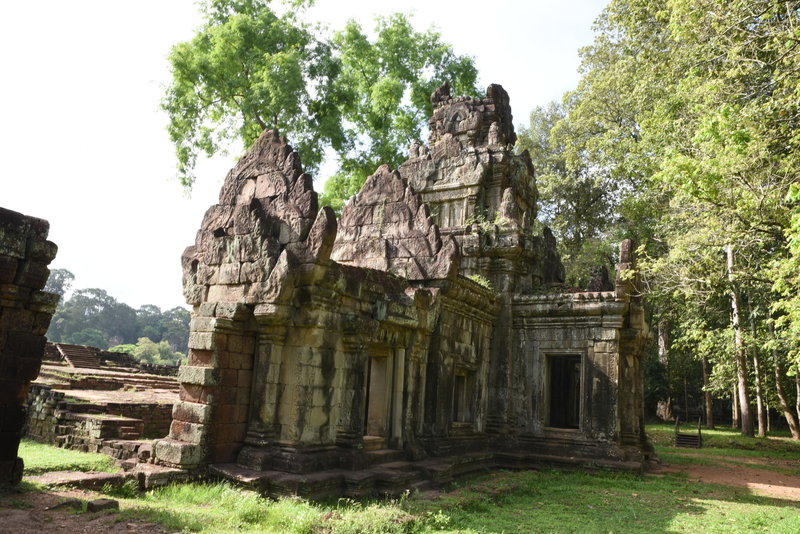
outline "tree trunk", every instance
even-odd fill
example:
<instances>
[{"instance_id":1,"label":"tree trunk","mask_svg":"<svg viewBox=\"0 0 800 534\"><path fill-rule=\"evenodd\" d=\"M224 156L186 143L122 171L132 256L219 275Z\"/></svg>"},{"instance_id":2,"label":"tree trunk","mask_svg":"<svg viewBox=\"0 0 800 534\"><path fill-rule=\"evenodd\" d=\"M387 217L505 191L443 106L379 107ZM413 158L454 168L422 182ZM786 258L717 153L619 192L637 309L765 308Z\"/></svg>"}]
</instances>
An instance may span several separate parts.
<instances>
[{"instance_id":1,"label":"tree trunk","mask_svg":"<svg viewBox=\"0 0 800 534\"><path fill-rule=\"evenodd\" d=\"M795 376L796 395L795 398L795 410L798 423L800 423L800 373L796 373Z\"/></svg>"},{"instance_id":2,"label":"tree trunk","mask_svg":"<svg viewBox=\"0 0 800 534\"><path fill-rule=\"evenodd\" d=\"M777 349L773 349L772 353L774 364L774 371L777 397L778 397L780 407L786 420L793 439L800 440L800 430L798 427L798 421L793 413L787 400L786 393L783 386L784 372L783 366ZM774 329L772 325L769 325L770 334L774 337Z\"/></svg>"},{"instance_id":3,"label":"tree trunk","mask_svg":"<svg viewBox=\"0 0 800 534\"><path fill-rule=\"evenodd\" d=\"M755 377L756 399L757 405L758 437L766 437L766 409L763 397L761 378L760 362L758 355L758 350L753 350L753 361Z\"/></svg>"},{"instance_id":4,"label":"tree trunk","mask_svg":"<svg viewBox=\"0 0 800 534\"><path fill-rule=\"evenodd\" d=\"M711 430L715 429L713 411L713 401L710 389L710 381L711 367L707 357L703 357L702 364L703 362L703 379L704 401L706 425L706 428Z\"/></svg>"},{"instance_id":5,"label":"tree trunk","mask_svg":"<svg viewBox=\"0 0 800 534\"><path fill-rule=\"evenodd\" d=\"M767 419L766 406L764 399L762 384L762 375L760 361L759 349L754 345L752 348L754 371L754 377L756 393L757 420L758 422L758 437L766 437L768 423ZM754 340L756 339L756 326L752 306L749 298L748 301L748 307L750 319L751 333Z\"/></svg>"},{"instance_id":6,"label":"tree trunk","mask_svg":"<svg viewBox=\"0 0 800 534\"><path fill-rule=\"evenodd\" d=\"M734 268L734 253L732 245L725 248L727 259L727 272L730 285L731 315L735 341L735 356L737 371L737 383L739 402L739 407L741 414L741 432L743 436L754 437L754 427L752 413L749 403L748 392L747 360L741 324L741 309L739 295L735 285Z\"/></svg>"},{"instance_id":7,"label":"tree trunk","mask_svg":"<svg viewBox=\"0 0 800 534\"><path fill-rule=\"evenodd\" d=\"M738 387L735 381L732 390L732 420L731 429L737 429L740 427L739 422L739 416L738 393Z\"/></svg>"},{"instance_id":8,"label":"tree trunk","mask_svg":"<svg viewBox=\"0 0 800 534\"><path fill-rule=\"evenodd\" d=\"M668 388L667 397L666 399L658 401L658 416L665 421L674 421L671 404L671 391L669 391L669 387L671 383L670 379L669 350L669 323L663 319L658 322L658 361L665 367L667 388Z\"/></svg>"}]
</instances>

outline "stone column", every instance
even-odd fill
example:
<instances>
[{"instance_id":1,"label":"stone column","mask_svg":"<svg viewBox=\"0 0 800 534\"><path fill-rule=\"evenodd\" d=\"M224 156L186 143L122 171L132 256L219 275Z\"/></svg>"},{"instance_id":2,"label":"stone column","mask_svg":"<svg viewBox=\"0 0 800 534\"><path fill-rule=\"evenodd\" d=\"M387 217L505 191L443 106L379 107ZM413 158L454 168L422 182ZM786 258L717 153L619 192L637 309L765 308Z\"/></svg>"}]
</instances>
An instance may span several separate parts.
<instances>
[{"instance_id":1,"label":"stone column","mask_svg":"<svg viewBox=\"0 0 800 534\"><path fill-rule=\"evenodd\" d=\"M363 421L365 405L365 363L366 359L365 348L359 334L351 333L342 337L342 343L345 351L341 385L342 391L342 405L339 411L339 418L336 431L336 445L341 447L359 449L363 446Z\"/></svg>"},{"instance_id":2,"label":"stone column","mask_svg":"<svg viewBox=\"0 0 800 534\"><path fill-rule=\"evenodd\" d=\"M49 222L0 208L0 484L18 484L22 478L23 462L17 455L25 414L24 406L30 382L38 376L46 341L45 334L48 328L59 297L42 291L49 276L48 266L58 252L56 245L46 240L49 229Z\"/></svg>"},{"instance_id":3,"label":"stone column","mask_svg":"<svg viewBox=\"0 0 800 534\"><path fill-rule=\"evenodd\" d=\"M277 412L279 399L277 394L279 390L283 343L285 336L285 327L268 327L268 329L259 331L251 397L252 402L247 434L245 442L249 445L261 447L269 446L278 436L278 429Z\"/></svg>"},{"instance_id":4,"label":"stone column","mask_svg":"<svg viewBox=\"0 0 800 534\"><path fill-rule=\"evenodd\" d=\"M405 387L405 349L401 348L394 349L393 395L392 406L392 430L390 434L392 437L391 447L395 448L402 448L404 442L403 421L403 400Z\"/></svg>"}]
</instances>

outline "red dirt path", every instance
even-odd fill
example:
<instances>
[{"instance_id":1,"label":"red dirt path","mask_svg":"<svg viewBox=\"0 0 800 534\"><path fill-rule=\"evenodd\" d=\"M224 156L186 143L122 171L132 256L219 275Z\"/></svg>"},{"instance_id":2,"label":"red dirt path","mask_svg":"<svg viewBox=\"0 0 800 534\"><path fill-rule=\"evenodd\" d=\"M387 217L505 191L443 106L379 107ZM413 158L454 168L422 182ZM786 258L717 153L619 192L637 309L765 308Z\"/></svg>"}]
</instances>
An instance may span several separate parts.
<instances>
[{"instance_id":1,"label":"red dirt path","mask_svg":"<svg viewBox=\"0 0 800 534\"><path fill-rule=\"evenodd\" d=\"M689 477L700 482L744 488L748 489L754 494L781 499L796 501L800 501L800 477L783 473L725 462L718 465L677 465L663 464L651 472L655 475L672 472L686 472ZM738 458L730 458L740 463L750 464L754 466L763 465L786 469L798 469L797 462L785 460L772 459ZM683 453L682 456L704 457L697 454Z\"/></svg>"}]
</instances>

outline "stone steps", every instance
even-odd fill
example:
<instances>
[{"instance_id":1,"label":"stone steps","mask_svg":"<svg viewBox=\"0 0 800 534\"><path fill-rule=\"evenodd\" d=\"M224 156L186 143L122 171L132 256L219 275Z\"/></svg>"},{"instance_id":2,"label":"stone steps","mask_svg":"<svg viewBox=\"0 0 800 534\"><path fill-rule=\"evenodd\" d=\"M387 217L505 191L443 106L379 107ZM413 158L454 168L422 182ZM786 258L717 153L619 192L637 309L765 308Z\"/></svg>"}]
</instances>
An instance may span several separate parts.
<instances>
[{"instance_id":1,"label":"stone steps","mask_svg":"<svg viewBox=\"0 0 800 534\"><path fill-rule=\"evenodd\" d=\"M61 344L55 344L58 350L64 358L65 361L72 367L90 369L96 369L100 367L100 362L95 349L85 346Z\"/></svg>"}]
</instances>

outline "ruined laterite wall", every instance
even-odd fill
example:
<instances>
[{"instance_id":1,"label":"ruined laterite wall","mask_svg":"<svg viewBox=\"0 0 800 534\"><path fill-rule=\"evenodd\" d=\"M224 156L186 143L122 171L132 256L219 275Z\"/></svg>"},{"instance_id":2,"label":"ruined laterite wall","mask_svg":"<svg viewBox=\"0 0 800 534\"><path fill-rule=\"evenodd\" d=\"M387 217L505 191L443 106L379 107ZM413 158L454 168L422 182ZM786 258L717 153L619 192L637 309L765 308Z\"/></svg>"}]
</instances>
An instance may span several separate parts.
<instances>
[{"instance_id":1,"label":"ruined laterite wall","mask_svg":"<svg viewBox=\"0 0 800 534\"><path fill-rule=\"evenodd\" d=\"M25 417L24 405L29 384L38 375L46 342L45 335L58 300L58 296L43 292L49 273L48 266L58 252L56 245L47 240L49 225L47 221L23 215L0 207L0 484L16 484L21 480L23 463L17 454Z\"/></svg>"}]
</instances>

